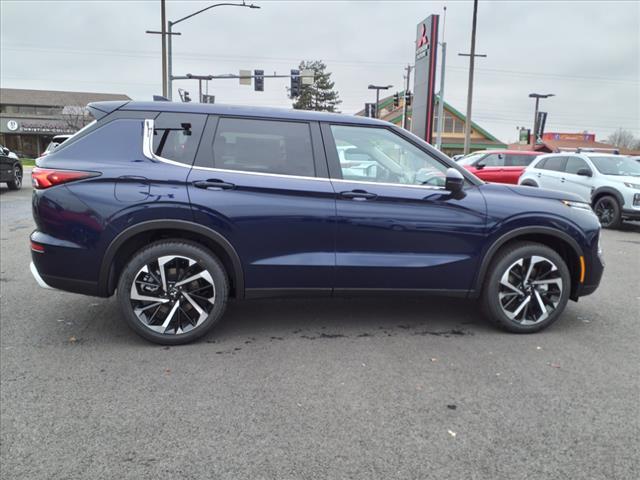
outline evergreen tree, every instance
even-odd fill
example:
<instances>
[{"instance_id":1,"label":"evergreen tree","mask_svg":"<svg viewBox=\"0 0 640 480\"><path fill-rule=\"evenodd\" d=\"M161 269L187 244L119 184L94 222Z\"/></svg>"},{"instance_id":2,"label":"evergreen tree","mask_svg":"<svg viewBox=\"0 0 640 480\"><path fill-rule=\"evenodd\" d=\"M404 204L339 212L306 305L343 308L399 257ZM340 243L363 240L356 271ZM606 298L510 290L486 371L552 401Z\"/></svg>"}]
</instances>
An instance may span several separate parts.
<instances>
[{"instance_id":1,"label":"evergreen tree","mask_svg":"<svg viewBox=\"0 0 640 480\"><path fill-rule=\"evenodd\" d=\"M337 106L341 103L338 92L334 90L334 83L331 79L331 73L326 71L326 66L321 60L315 61L301 61L299 65L300 73L304 70L313 70L315 73L314 83L309 85L303 84L302 78L300 84L300 95L293 100L293 108L297 109L335 112Z\"/></svg>"}]
</instances>

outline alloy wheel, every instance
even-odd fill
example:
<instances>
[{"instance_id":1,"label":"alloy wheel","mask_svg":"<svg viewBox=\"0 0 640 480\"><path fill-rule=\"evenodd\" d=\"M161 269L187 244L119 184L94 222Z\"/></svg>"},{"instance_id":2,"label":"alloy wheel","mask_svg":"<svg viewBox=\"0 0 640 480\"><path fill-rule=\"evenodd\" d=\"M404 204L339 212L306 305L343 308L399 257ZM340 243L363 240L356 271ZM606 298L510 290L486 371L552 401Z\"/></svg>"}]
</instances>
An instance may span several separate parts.
<instances>
[{"instance_id":1,"label":"alloy wheel","mask_svg":"<svg viewBox=\"0 0 640 480\"><path fill-rule=\"evenodd\" d=\"M205 321L211 312L215 303L216 295L215 285L211 273L194 259L184 256L170 255L160 257L142 267L135 275L130 289L130 299L134 314L144 326L157 333L168 335L179 335L193 330Z\"/></svg>"},{"instance_id":2,"label":"alloy wheel","mask_svg":"<svg viewBox=\"0 0 640 480\"><path fill-rule=\"evenodd\" d=\"M19 166L15 166L14 169L14 183L16 188L20 188L22 183L22 171Z\"/></svg>"},{"instance_id":3,"label":"alloy wheel","mask_svg":"<svg viewBox=\"0 0 640 480\"><path fill-rule=\"evenodd\" d=\"M594 210L602 226L609 226L614 222L615 218L615 206L612 199L604 198L597 201Z\"/></svg>"},{"instance_id":4,"label":"alloy wheel","mask_svg":"<svg viewBox=\"0 0 640 480\"><path fill-rule=\"evenodd\" d=\"M534 255L529 257L521 258L509 266L501 277L498 295L499 304L504 314L512 321L524 325L533 325L541 322L548 318L559 305L563 290L563 282L557 266L550 260L541 256Z\"/></svg>"}]
</instances>

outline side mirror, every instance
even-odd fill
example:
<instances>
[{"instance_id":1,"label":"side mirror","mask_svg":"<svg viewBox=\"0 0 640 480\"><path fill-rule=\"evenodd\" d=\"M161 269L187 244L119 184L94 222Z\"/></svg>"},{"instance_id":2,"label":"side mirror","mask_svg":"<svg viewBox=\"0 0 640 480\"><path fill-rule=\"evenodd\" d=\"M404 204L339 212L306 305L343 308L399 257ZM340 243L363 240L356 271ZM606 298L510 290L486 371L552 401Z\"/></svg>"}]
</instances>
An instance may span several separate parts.
<instances>
[{"instance_id":1,"label":"side mirror","mask_svg":"<svg viewBox=\"0 0 640 480\"><path fill-rule=\"evenodd\" d=\"M2 150L5 155L7 155L11 152L10 151L7 147L3 147Z\"/></svg>"},{"instance_id":2,"label":"side mirror","mask_svg":"<svg viewBox=\"0 0 640 480\"><path fill-rule=\"evenodd\" d=\"M462 174L457 170L453 168L448 168L446 172L445 190L449 191L455 194L461 192L464 185L464 178Z\"/></svg>"},{"instance_id":3,"label":"side mirror","mask_svg":"<svg viewBox=\"0 0 640 480\"><path fill-rule=\"evenodd\" d=\"M486 165L484 163L480 162L475 165L475 168L479 170L483 169Z\"/></svg>"},{"instance_id":4,"label":"side mirror","mask_svg":"<svg viewBox=\"0 0 640 480\"><path fill-rule=\"evenodd\" d=\"M580 176L592 177L592 172L590 169L586 168L581 168L575 173Z\"/></svg>"}]
</instances>

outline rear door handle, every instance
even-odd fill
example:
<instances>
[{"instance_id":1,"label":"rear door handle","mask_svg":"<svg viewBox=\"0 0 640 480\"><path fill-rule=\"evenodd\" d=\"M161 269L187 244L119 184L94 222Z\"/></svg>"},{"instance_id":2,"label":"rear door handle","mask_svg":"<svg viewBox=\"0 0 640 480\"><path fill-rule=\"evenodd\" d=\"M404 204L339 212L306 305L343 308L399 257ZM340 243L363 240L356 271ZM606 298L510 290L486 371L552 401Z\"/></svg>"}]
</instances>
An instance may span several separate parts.
<instances>
[{"instance_id":1,"label":"rear door handle","mask_svg":"<svg viewBox=\"0 0 640 480\"><path fill-rule=\"evenodd\" d=\"M235 184L231 183L228 183L218 179L209 179L207 180L202 180L194 181L193 184L195 187L203 189L214 189L227 190L235 188Z\"/></svg>"},{"instance_id":2,"label":"rear door handle","mask_svg":"<svg viewBox=\"0 0 640 480\"><path fill-rule=\"evenodd\" d=\"M356 200L365 200L377 198L377 194L371 193L364 190L353 190L351 191L340 192L340 196L344 198Z\"/></svg>"}]
</instances>

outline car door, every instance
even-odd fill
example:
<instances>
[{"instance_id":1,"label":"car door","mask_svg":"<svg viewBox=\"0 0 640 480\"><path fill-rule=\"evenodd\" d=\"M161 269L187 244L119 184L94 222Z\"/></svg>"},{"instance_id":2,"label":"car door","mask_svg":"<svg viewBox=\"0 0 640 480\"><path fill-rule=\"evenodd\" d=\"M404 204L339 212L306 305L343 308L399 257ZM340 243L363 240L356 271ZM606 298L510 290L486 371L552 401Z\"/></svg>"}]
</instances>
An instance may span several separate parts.
<instances>
[{"instance_id":1,"label":"car door","mask_svg":"<svg viewBox=\"0 0 640 480\"><path fill-rule=\"evenodd\" d=\"M593 171L584 159L576 156L572 156L567 158L564 170L564 174L561 178L561 183L565 191L577 194L587 202L591 201L592 192L594 188ZM578 175L579 171L583 175ZM585 174L590 173L590 175Z\"/></svg>"},{"instance_id":2,"label":"car door","mask_svg":"<svg viewBox=\"0 0 640 480\"><path fill-rule=\"evenodd\" d=\"M564 185L561 181L564 175L564 167L566 163L566 157L562 156L553 156L545 159L543 163L537 167L538 182L540 187L555 190L563 191Z\"/></svg>"},{"instance_id":3,"label":"car door","mask_svg":"<svg viewBox=\"0 0 640 480\"><path fill-rule=\"evenodd\" d=\"M195 220L217 231L227 238L239 254L245 277L246 294L276 293L280 290L314 290L320 293L330 293L332 276L335 265L334 247L335 237L335 195L327 174L327 169L318 123L285 120L211 116L208 121L195 164L188 178L190 196Z\"/></svg>"},{"instance_id":4,"label":"car door","mask_svg":"<svg viewBox=\"0 0 640 480\"><path fill-rule=\"evenodd\" d=\"M444 189L445 172L449 165L429 152L429 147L389 127L323 124L322 129L332 182L337 194L336 270L335 291L368 290L433 290L464 293L470 287L476 270L486 222L486 209L484 200L478 188L470 183L459 196L454 196ZM357 149L368 168L359 170L339 160L336 150L349 145Z\"/></svg>"},{"instance_id":5,"label":"car door","mask_svg":"<svg viewBox=\"0 0 640 480\"><path fill-rule=\"evenodd\" d=\"M500 181L503 183L514 184L518 184L518 181L524 170L531 162L536 157L532 155L512 154L505 154L504 166L500 176Z\"/></svg>"},{"instance_id":6,"label":"car door","mask_svg":"<svg viewBox=\"0 0 640 480\"><path fill-rule=\"evenodd\" d=\"M487 155L475 163L476 170L475 174L484 181L494 183L498 183L502 182L502 174L505 163L505 155L501 153L492 153Z\"/></svg>"}]
</instances>

